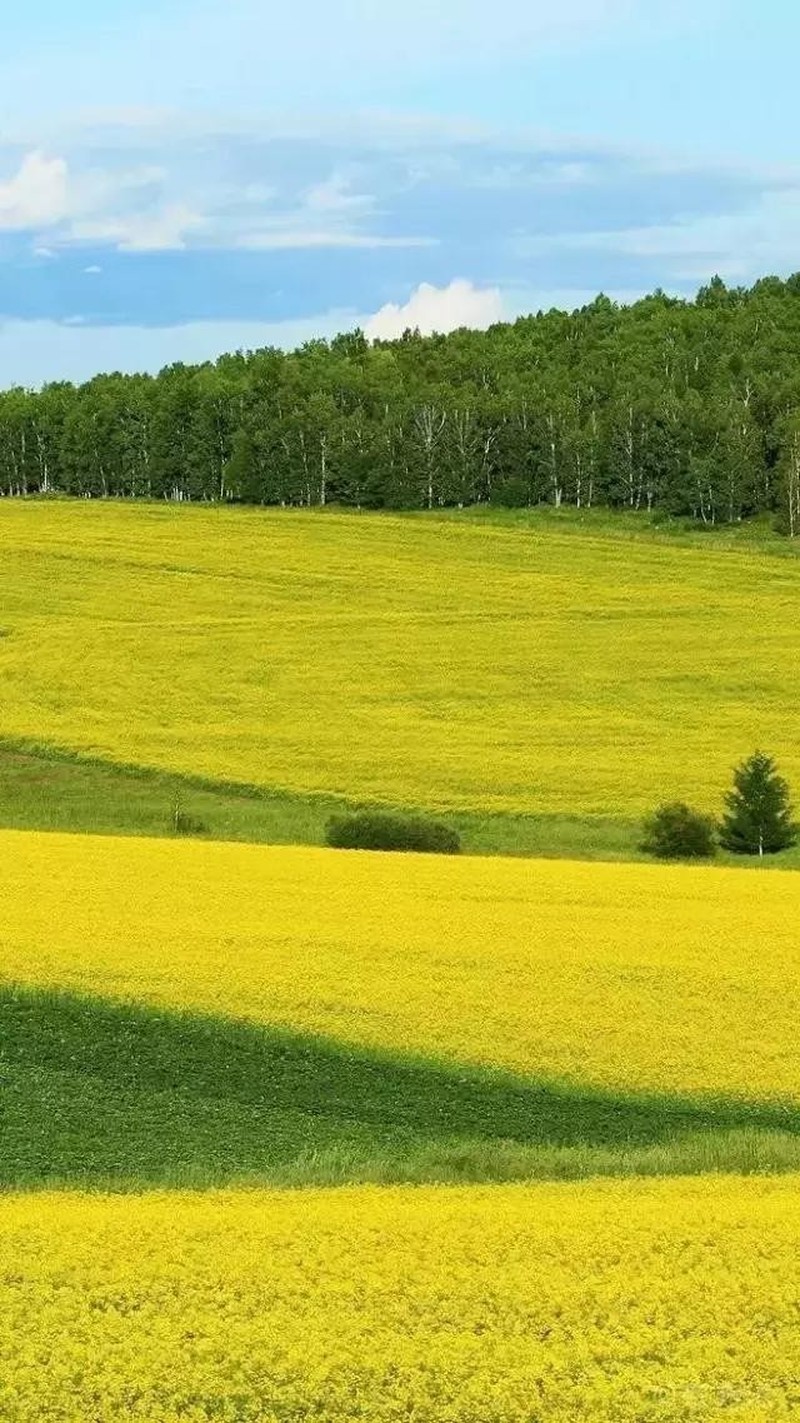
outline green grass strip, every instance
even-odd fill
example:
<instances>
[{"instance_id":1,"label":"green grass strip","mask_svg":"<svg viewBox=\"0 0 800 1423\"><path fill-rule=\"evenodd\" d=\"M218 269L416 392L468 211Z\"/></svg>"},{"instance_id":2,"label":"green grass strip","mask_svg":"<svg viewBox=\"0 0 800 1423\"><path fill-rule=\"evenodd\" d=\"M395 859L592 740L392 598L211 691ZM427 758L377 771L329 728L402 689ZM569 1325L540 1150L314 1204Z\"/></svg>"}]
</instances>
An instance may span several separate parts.
<instances>
[{"instance_id":1,"label":"green grass strip","mask_svg":"<svg viewBox=\"0 0 800 1423\"><path fill-rule=\"evenodd\" d=\"M800 1170L800 1106L618 1094L349 1047L319 1038L197 1015L179 1014L63 993L8 986L0 990L0 1187L8 1190L66 1186L123 1190L261 1183L297 1186L349 1182L453 1182L721 1171Z\"/></svg>"},{"instance_id":2,"label":"green grass strip","mask_svg":"<svg viewBox=\"0 0 800 1423\"><path fill-rule=\"evenodd\" d=\"M173 810L177 799L185 812L205 826L204 836L217 840L270 844L323 845L327 820L333 815L370 807L338 797L308 796L118 764L60 748L0 738L0 829L162 837L173 836ZM436 816L460 831L464 853L620 862L646 859L640 851L641 827L635 822L612 818L557 815L527 815L435 811ZM800 868L800 846L770 858L765 868ZM758 859L720 855L719 862L759 866ZM382 807L417 813L425 807Z\"/></svg>"},{"instance_id":3,"label":"green grass strip","mask_svg":"<svg viewBox=\"0 0 800 1423\"><path fill-rule=\"evenodd\" d=\"M324 844L326 823L334 815L365 808L362 803L338 797L308 796L118 764L45 745L0 739L0 828L160 837L173 835L173 810L177 798L186 813L204 824L206 837L221 840L274 844ZM625 860L637 858L638 826L614 819L452 812L440 817L460 832L466 853ZM419 807L395 807L414 812Z\"/></svg>"}]
</instances>

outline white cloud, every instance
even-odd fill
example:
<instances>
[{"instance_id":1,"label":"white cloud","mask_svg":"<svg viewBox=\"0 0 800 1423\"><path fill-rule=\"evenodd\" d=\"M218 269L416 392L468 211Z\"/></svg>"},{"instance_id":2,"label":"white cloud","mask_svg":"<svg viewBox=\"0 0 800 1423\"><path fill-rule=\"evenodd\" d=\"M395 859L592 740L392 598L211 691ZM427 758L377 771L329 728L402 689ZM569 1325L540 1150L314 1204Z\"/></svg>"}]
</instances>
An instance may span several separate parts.
<instances>
[{"instance_id":1,"label":"white cloud","mask_svg":"<svg viewBox=\"0 0 800 1423\"><path fill-rule=\"evenodd\" d=\"M248 233L235 244L240 248L248 250L295 250L333 248L350 249L388 249L429 247L437 244L435 239L412 237L392 237L342 230L320 231L299 229L295 230L277 227L273 230Z\"/></svg>"},{"instance_id":2,"label":"white cloud","mask_svg":"<svg viewBox=\"0 0 800 1423\"><path fill-rule=\"evenodd\" d=\"M173 144L169 167L146 162L131 164L127 154L99 135L93 140L87 134L83 144L71 148L65 157L51 157L38 148L27 153L13 178L0 186L0 229L30 232L34 251L50 252L76 243L112 247L125 252L183 250L192 239L196 245L263 250L418 247L432 244L425 236L397 237L370 231L370 222L378 202L373 195L353 190L348 172L335 167L325 172L329 156L307 144L303 157L323 167L319 180L299 189L285 148L264 146L251 153L237 180L230 179L225 157L241 162L243 155L229 148L221 154L209 145L210 157L198 159L193 145ZM280 184L264 181L264 168L274 170ZM95 161L97 147L103 152L103 167ZM167 152L168 135L163 135L162 144Z\"/></svg>"},{"instance_id":3,"label":"white cloud","mask_svg":"<svg viewBox=\"0 0 800 1423\"><path fill-rule=\"evenodd\" d=\"M14 177L0 185L0 230L47 234L47 244L36 240L33 250L39 257L53 257L53 248L75 242L112 244L125 251L150 251L184 247L187 234L201 226L204 220L186 203L161 200L168 176L163 168L149 165L136 168L98 169L85 161L75 168L64 157L51 157L37 148L25 155Z\"/></svg>"},{"instance_id":4,"label":"white cloud","mask_svg":"<svg viewBox=\"0 0 800 1423\"><path fill-rule=\"evenodd\" d=\"M136 252L178 250L185 248L188 234L202 227L205 219L184 204L172 204L150 212L130 212L117 217L84 220L72 223L68 239L99 244L113 244L119 251Z\"/></svg>"},{"instance_id":5,"label":"white cloud","mask_svg":"<svg viewBox=\"0 0 800 1423\"><path fill-rule=\"evenodd\" d=\"M434 245L434 240L423 236L394 236L371 232L366 225L377 204L374 195L352 191L349 176L335 169L330 175L306 189L297 200L280 200L279 194L273 191L273 200L266 211L256 215L240 215L240 230L233 243L236 247L253 250L293 250L335 248L373 249L410 248Z\"/></svg>"},{"instance_id":6,"label":"white cloud","mask_svg":"<svg viewBox=\"0 0 800 1423\"><path fill-rule=\"evenodd\" d=\"M577 186L593 180L595 175L590 165L584 161L566 161L562 162L549 162L543 165L540 171L535 177L534 181L546 184L553 184L559 186Z\"/></svg>"},{"instance_id":7,"label":"white cloud","mask_svg":"<svg viewBox=\"0 0 800 1423\"><path fill-rule=\"evenodd\" d=\"M404 305L388 303L365 323L365 334L371 339L393 339L402 335L405 330L418 328L424 335L436 332L446 333L461 327L483 329L505 318L503 298L498 288L478 288L468 281L458 279L451 282L447 287L439 288L423 282Z\"/></svg>"},{"instance_id":8,"label":"white cloud","mask_svg":"<svg viewBox=\"0 0 800 1423\"><path fill-rule=\"evenodd\" d=\"M453 262L424 273L406 269L405 280L412 283L424 274L438 281L465 266L458 252L471 243L494 246L497 262L480 262L482 271L502 263L503 278L511 279L513 261L560 255L560 249L613 252L658 259L652 244L690 243L706 234L683 230L727 219L696 216L712 207L715 186L724 204L753 203L766 191L800 191L800 177L733 173L724 168L667 164L664 159L580 144L571 146L533 135L455 134L445 123L436 139L435 128L375 119L363 134L332 124L285 132L268 121L214 121L195 115L192 121L164 123L163 129L134 124L65 130L53 155L39 139L20 165L19 150L5 160L13 176L0 185L0 227L28 228L32 246L54 251L79 242L133 252L180 250L188 246L261 251L420 248L451 244ZM614 218L622 200L626 219L632 204L619 196L625 188L642 191L644 210L658 212L661 226L616 232ZM664 217L684 196L686 220L664 227ZM786 224L785 210L774 208L776 233Z\"/></svg>"},{"instance_id":9,"label":"white cloud","mask_svg":"<svg viewBox=\"0 0 800 1423\"><path fill-rule=\"evenodd\" d=\"M69 205L69 179L67 162L59 158L48 158L42 151L35 150L24 157L17 173L8 182L0 184L0 229L23 231L35 228L49 227L63 220L67 214Z\"/></svg>"},{"instance_id":10,"label":"white cloud","mask_svg":"<svg viewBox=\"0 0 800 1423\"><path fill-rule=\"evenodd\" d=\"M444 330L466 324L477 328L527 312L556 307L569 310L595 299L595 289L568 288L563 290L510 289L502 295L495 289L480 291L468 282L457 281L442 289L423 284L404 306L389 306L373 317L348 309L336 309L313 316L274 321L212 320L177 323L160 327L98 325L78 314L61 321L0 320L0 389L16 385L35 387L52 380L85 381L101 371L154 372L176 361L191 363L212 360L225 353L271 346L289 350L316 338L328 338L359 327L372 338L392 339L409 327ZM608 291L609 296L623 304L639 298L641 290Z\"/></svg>"},{"instance_id":11,"label":"white cloud","mask_svg":"<svg viewBox=\"0 0 800 1423\"><path fill-rule=\"evenodd\" d=\"M338 213L350 213L354 211L367 211L374 207L375 199L371 195L355 193L351 189L349 181L344 174L335 172L329 178L311 187L306 194L305 204L308 209L315 212Z\"/></svg>"},{"instance_id":12,"label":"white cloud","mask_svg":"<svg viewBox=\"0 0 800 1423\"><path fill-rule=\"evenodd\" d=\"M372 337L396 337L409 325L427 329L452 329L464 323L481 328L504 316L499 291L480 291L467 282L457 281L443 289L422 285L404 307L388 307L374 318L349 309L334 309L314 316L278 321L197 321L161 327L98 326L77 315L64 322L9 320L0 322L0 389L13 385L39 386L42 382L62 379L81 381L107 370L155 372L174 361L202 362L239 349L250 350L270 345L289 350L318 337L328 338L359 327ZM387 312L396 313L397 329L390 330Z\"/></svg>"}]
</instances>

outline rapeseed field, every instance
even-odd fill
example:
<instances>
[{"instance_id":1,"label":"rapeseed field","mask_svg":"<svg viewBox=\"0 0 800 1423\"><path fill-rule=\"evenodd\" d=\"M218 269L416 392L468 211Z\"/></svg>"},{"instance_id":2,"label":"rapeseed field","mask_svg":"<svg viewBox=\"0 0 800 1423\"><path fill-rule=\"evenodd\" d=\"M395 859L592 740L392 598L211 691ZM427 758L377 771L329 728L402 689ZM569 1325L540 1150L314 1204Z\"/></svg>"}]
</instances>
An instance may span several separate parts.
<instances>
[{"instance_id":1,"label":"rapeseed field","mask_svg":"<svg viewBox=\"0 0 800 1423\"><path fill-rule=\"evenodd\" d=\"M800 1321L799 1312L800 1180L720 1180L623 1182L458 1189L358 1189L296 1193L245 1192L134 1197L22 1196L6 1198L0 1217L0 1414L6 1423L117 1423L134 1418L146 1423L299 1423L310 1418L396 1423L410 1419L451 1423L702 1423L723 1418L762 1423L795 1417L800 1406Z\"/></svg>"},{"instance_id":2,"label":"rapeseed field","mask_svg":"<svg viewBox=\"0 0 800 1423\"><path fill-rule=\"evenodd\" d=\"M4 501L0 508L2 732L122 761L287 790L431 808L637 817L660 799L682 797L716 811L732 764L760 744L777 753L786 772L800 781L800 744L791 731L800 694L800 561L762 549L631 535L513 522L267 511Z\"/></svg>"},{"instance_id":3,"label":"rapeseed field","mask_svg":"<svg viewBox=\"0 0 800 1423\"><path fill-rule=\"evenodd\" d=\"M348 1043L506 1069L555 1080L614 1088L798 1099L796 1025L800 1018L800 878L793 871L760 876L747 870L461 858L450 860L320 850L1 832L0 837L0 971L6 982L77 992L305 1031Z\"/></svg>"},{"instance_id":4,"label":"rapeseed field","mask_svg":"<svg viewBox=\"0 0 800 1423\"><path fill-rule=\"evenodd\" d=\"M800 1112L795 1035L800 1012L800 878L789 872L463 857L448 860L185 840L132 839L0 830L0 1394L1 1423L402 1423L774 1423L800 1411ZM800 778L800 748L790 733L800 688L799 563L767 551L513 521L26 503L0 504L2 727L34 823L29 783L53 745L95 758L91 797L78 760L63 825L157 826L169 778L141 778L141 810L102 818L105 795L136 780L111 763L206 778L210 808L222 779L292 794L315 839L334 797L502 816L609 817L630 848L641 811L670 795L716 809L732 763L761 742ZM277 799L269 813L284 840L292 831Z\"/></svg>"},{"instance_id":5,"label":"rapeseed field","mask_svg":"<svg viewBox=\"0 0 800 1423\"><path fill-rule=\"evenodd\" d=\"M798 878L790 873L422 857L7 832L0 835L0 1054L4 1093L0 1228L0 1417L12 1423L218 1423L299 1423L303 1420L450 1423L622 1423L791 1418L799 1403L800 1323L797 1312L800 1176L720 1174L727 1159L753 1172L797 1166L796 998ZM446 1186L461 1177L611 1176L609 1180ZM648 1182L624 1176L707 1169L713 1174ZM420 1181L315 1189L313 1181ZM744 1139L727 1152L713 1143L719 1131ZM269 1180L305 1189L265 1189Z\"/></svg>"}]
</instances>

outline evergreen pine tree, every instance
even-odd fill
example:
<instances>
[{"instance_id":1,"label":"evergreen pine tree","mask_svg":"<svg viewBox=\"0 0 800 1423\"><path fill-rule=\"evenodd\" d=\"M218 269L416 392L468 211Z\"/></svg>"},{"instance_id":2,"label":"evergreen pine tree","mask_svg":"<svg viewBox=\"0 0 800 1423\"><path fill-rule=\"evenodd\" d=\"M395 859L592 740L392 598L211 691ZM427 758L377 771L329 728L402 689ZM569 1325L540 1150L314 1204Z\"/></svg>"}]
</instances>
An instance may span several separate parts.
<instances>
[{"instance_id":1,"label":"evergreen pine tree","mask_svg":"<svg viewBox=\"0 0 800 1423\"><path fill-rule=\"evenodd\" d=\"M794 822L787 781L779 776L773 758L763 753L757 752L734 771L734 786L724 799L728 810L721 824L720 841L723 847L735 853L764 855L778 852L793 845L797 841L799 826Z\"/></svg>"}]
</instances>

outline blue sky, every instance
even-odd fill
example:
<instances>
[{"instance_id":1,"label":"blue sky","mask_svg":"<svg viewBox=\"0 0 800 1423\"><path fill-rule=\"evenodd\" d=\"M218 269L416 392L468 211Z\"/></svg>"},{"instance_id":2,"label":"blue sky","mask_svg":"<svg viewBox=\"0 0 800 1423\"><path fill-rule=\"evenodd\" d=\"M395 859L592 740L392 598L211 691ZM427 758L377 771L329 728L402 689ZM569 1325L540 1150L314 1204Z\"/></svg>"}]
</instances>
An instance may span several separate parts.
<instances>
[{"instance_id":1,"label":"blue sky","mask_svg":"<svg viewBox=\"0 0 800 1423\"><path fill-rule=\"evenodd\" d=\"M665 0L493 0L299 0L281 7L264 0L70 0L39 0L5 18L0 78L5 118L0 129L0 385L87 376L99 368L154 369L174 359L204 359L232 347L296 342L360 323L372 334L389 335L410 323L441 330L462 322L480 324L542 306L581 304L600 289L625 300L655 286L686 293L717 271L733 283L800 268L800 167L794 69L800 41L800 9L785 0Z\"/></svg>"}]
</instances>

